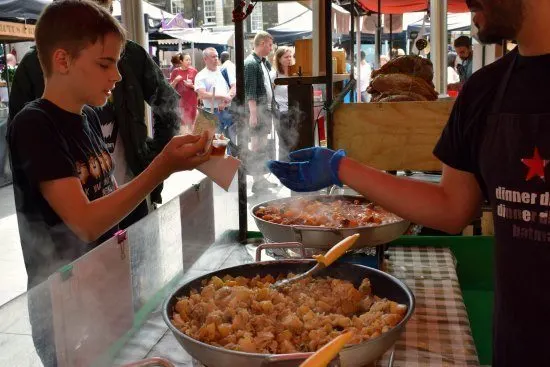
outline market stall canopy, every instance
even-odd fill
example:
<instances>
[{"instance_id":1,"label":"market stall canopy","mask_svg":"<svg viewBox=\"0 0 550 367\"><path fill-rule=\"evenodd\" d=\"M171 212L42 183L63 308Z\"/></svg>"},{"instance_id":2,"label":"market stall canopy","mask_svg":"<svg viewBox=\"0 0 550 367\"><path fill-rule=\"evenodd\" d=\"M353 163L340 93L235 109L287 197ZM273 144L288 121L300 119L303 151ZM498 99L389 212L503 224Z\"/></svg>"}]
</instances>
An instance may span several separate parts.
<instances>
[{"instance_id":1,"label":"market stall canopy","mask_svg":"<svg viewBox=\"0 0 550 367\"><path fill-rule=\"evenodd\" d=\"M148 15L149 17L154 19L159 20L171 19L175 17L175 15L171 13L165 11L152 5L145 1L142 1L142 7L143 13ZM116 17L121 17L121 7L120 0L114 0L113 3L113 11L112 15ZM130 1L136 1L132 0ZM129 0L124 0L127 1Z\"/></svg>"},{"instance_id":2,"label":"market stall canopy","mask_svg":"<svg viewBox=\"0 0 550 367\"><path fill-rule=\"evenodd\" d=\"M180 40L184 43L204 44L215 45L226 45L234 48L234 31L213 31L202 28L185 28L183 29L174 29L162 30L163 33L172 37ZM178 43L177 41L167 40L162 42L163 44L169 42L174 43ZM160 40L158 44L161 44Z\"/></svg>"},{"instance_id":3,"label":"market stall canopy","mask_svg":"<svg viewBox=\"0 0 550 367\"><path fill-rule=\"evenodd\" d=\"M286 43L290 43L300 39L307 39L312 37L312 32L313 22L311 10L305 10L304 12L286 22L266 30L273 36L274 42L278 44Z\"/></svg>"},{"instance_id":4,"label":"market stall canopy","mask_svg":"<svg viewBox=\"0 0 550 367\"><path fill-rule=\"evenodd\" d=\"M381 12L384 14L399 14L411 12L425 11L429 9L429 0L381 0ZM465 12L469 12L465 0L446 0L447 2L448 11L454 13ZM378 0L356 0L363 8L374 12L378 12ZM433 1L443 1L441 0L430 0Z\"/></svg>"},{"instance_id":5,"label":"market stall canopy","mask_svg":"<svg viewBox=\"0 0 550 367\"><path fill-rule=\"evenodd\" d=\"M311 10L307 9L295 17L285 22L266 30L273 36L274 42L279 44L286 43L292 43L297 40L302 39L307 39L312 37L313 19L313 15ZM333 32L337 34L344 34L349 32L351 19L349 12L336 4L332 4L333 26L334 27Z\"/></svg>"},{"instance_id":6,"label":"market stall canopy","mask_svg":"<svg viewBox=\"0 0 550 367\"><path fill-rule=\"evenodd\" d=\"M14 18L29 20L36 20L39 16L45 7L53 1L51 0L0 0L0 19L16 19Z\"/></svg>"},{"instance_id":7,"label":"market stall canopy","mask_svg":"<svg viewBox=\"0 0 550 367\"><path fill-rule=\"evenodd\" d=\"M53 1L51 0L0 0L0 19L19 18L21 19L34 20L38 19L43 9ZM175 17L175 15L158 8L144 1L142 1L143 14L148 14L150 18L160 20L167 19L171 19ZM113 3L113 16L117 17L121 17L121 7L120 0L115 0Z\"/></svg>"},{"instance_id":8,"label":"market stall canopy","mask_svg":"<svg viewBox=\"0 0 550 367\"><path fill-rule=\"evenodd\" d=\"M471 13L449 13L447 16L447 27L448 31L469 31L471 28ZM407 36L409 39L412 32L418 32L422 29L423 20L421 19L417 21L408 25L407 30ZM430 22L425 22L425 30L428 34L430 31Z\"/></svg>"},{"instance_id":9,"label":"market stall canopy","mask_svg":"<svg viewBox=\"0 0 550 367\"><path fill-rule=\"evenodd\" d=\"M401 14L411 12L425 11L429 9L429 0L382 0L381 11L384 14ZM465 0L446 0L448 4L448 12L469 12ZM355 0L360 7L367 11L378 12L378 0ZM300 0L299 3L311 9L312 0ZM347 1L344 0L339 2L344 6ZM431 0L434 1L443 1L441 0Z\"/></svg>"}]
</instances>

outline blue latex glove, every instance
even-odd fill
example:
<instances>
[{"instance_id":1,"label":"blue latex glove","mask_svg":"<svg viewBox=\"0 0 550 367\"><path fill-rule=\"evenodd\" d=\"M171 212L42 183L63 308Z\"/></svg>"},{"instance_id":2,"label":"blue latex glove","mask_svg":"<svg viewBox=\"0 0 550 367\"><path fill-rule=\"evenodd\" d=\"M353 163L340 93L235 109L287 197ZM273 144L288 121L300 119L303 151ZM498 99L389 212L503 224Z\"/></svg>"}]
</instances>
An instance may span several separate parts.
<instances>
[{"instance_id":1,"label":"blue latex glove","mask_svg":"<svg viewBox=\"0 0 550 367\"><path fill-rule=\"evenodd\" d=\"M317 191L334 184L343 186L338 177L338 170L341 159L346 156L343 150L334 151L326 148L318 147L313 147L292 152L289 154L290 162L273 161L269 161L267 165L270 171L277 176L283 185L296 192L302 192Z\"/></svg>"}]
</instances>

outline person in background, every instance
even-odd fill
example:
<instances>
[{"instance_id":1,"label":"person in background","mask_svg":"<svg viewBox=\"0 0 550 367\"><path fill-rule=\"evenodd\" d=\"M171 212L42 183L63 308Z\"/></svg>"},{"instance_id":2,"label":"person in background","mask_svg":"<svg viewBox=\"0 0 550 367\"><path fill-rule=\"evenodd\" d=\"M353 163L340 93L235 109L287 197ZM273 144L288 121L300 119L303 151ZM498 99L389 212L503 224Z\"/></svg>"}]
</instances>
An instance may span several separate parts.
<instances>
[{"instance_id":1,"label":"person in background","mask_svg":"<svg viewBox=\"0 0 550 367\"><path fill-rule=\"evenodd\" d=\"M9 160L8 147L6 139L7 128L8 112L7 107L0 98L0 187L6 186L12 183L12 178L10 173L7 168L9 165Z\"/></svg>"},{"instance_id":2,"label":"person in background","mask_svg":"<svg viewBox=\"0 0 550 367\"><path fill-rule=\"evenodd\" d=\"M228 75L231 75L230 79L236 80L236 67L234 63L230 60L230 53L227 51L223 51L220 56L220 60L221 66L220 70L223 72L223 70L227 70Z\"/></svg>"},{"instance_id":3,"label":"person in background","mask_svg":"<svg viewBox=\"0 0 550 367\"><path fill-rule=\"evenodd\" d=\"M174 172L192 169L209 159L210 153L207 149L207 136L178 136L171 139L141 174L122 186L117 183L114 174L116 165L102 136L99 117L90 106L103 106L121 79L117 65L125 48L125 31L107 10L92 2L79 0L56 0L46 7L38 20L35 33L36 49L45 78L45 88L41 98L30 102L9 122L8 139L12 163L17 215L29 289L47 280L53 273L87 253L115 234L119 227L118 223L140 204L151 191ZM35 346L44 366L57 366L50 294L50 287L34 288L28 298L29 316Z\"/></svg>"},{"instance_id":4,"label":"person in background","mask_svg":"<svg viewBox=\"0 0 550 367\"><path fill-rule=\"evenodd\" d=\"M264 31L259 31L253 40L254 50L244 61L245 90L245 102L248 108L251 143L251 150L258 161L264 161L268 159L268 136L272 130L272 114L273 88L270 77L271 65L265 58L272 52L273 39L271 35ZM249 164L248 170L253 177L252 193L259 193L268 191L269 187L276 187L277 185L269 182L264 176L267 172L262 164L254 168L254 164Z\"/></svg>"},{"instance_id":5,"label":"person in background","mask_svg":"<svg viewBox=\"0 0 550 367\"><path fill-rule=\"evenodd\" d=\"M9 53L6 55L6 59L7 65L9 67L15 68L17 66L17 62L16 58L13 54Z\"/></svg>"},{"instance_id":6,"label":"person in background","mask_svg":"<svg viewBox=\"0 0 550 367\"><path fill-rule=\"evenodd\" d=\"M171 61L172 67L171 65L170 72L171 72L176 69L181 65L182 59L182 54L180 53L176 53L171 57Z\"/></svg>"},{"instance_id":7,"label":"person in background","mask_svg":"<svg viewBox=\"0 0 550 367\"><path fill-rule=\"evenodd\" d=\"M405 56L406 55L405 51L401 48L392 48L391 52L390 53L391 59L394 59L401 56Z\"/></svg>"},{"instance_id":8,"label":"person in background","mask_svg":"<svg viewBox=\"0 0 550 367\"><path fill-rule=\"evenodd\" d=\"M360 56L361 56L360 67L360 73L361 73L359 82L360 84L361 98L361 102L369 102L369 96L367 92L368 87L371 79L372 69L370 65L366 60L366 55L364 51L361 51ZM357 71L356 74L357 76Z\"/></svg>"},{"instance_id":9,"label":"person in background","mask_svg":"<svg viewBox=\"0 0 550 367\"><path fill-rule=\"evenodd\" d=\"M279 160L287 160L288 154L293 148L297 141L297 134L295 122L289 113L288 90L288 85L275 85L274 80L278 78L290 77L290 69L293 59L293 52L291 48L284 46L280 46L276 51L273 60L273 67L270 73L271 82L273 83L274 98L276 106L274 113L276 120L275 124L279 140Z\"/></svg>"},{"instance_id":10,"label":"person in background","mask_svg":"<svg viewBox=\"0 0 550 367\"><path fill-rule=\"evenodd\" d=\"M116 163L114 175L120 187L140 174L162 150L171 138L180 132L181 120L177 110L179 96L166 80L160 69L155 63L145 49L133 41L127 40L118 67L123 79L118 83L104 106L95 108L100 118L102 136ZM22 59L16 71L9 101L9 116L10 122L27 103L41 97L44 90L44 77L36 49L32 48ZM126 228L148 214L149 206L146 199L121 222L121 227ZM145 115L145 102L151 107L153 117L152 122L153 138L149 138ZM153 204L162 202L162 184L153 190L148 199ZM107 10L112 12L112 0L93 0Z\"/></svg>"},{"instance_id":11,"label":"person in background","mask_svg":"<svg viewBox=\"0 0 550 367\"><path fill-rule=\"evenodd\" d=\"M171 72L170 79L170 83L176 90L180 96L179 106L182 119L182 126L185 132L187 133L192 131L197 112L197 104L198 106L197 94L194 89L195 78L197 74L197 70L191 66L191 56L186 53L182 53L177 60L173 59L177 56L172 57L172 63L179 61L178 66Z\"/></svg>"},{"instance_id":12,"label":"person in background","mask_svg":"<svg viewBox=\"0 0 550 367\"><path fill-rule=\"evenodd\" d=\"M227 131L233 124L232 116L228 108L236 94L236 83L235 79L226 80L223 75L218 64L218 54L216 49L210 47L203 50L203 57L206 67L196 75L194 86L196 92L201 100L205 110L209 112L214 111L218 118L220 123L219 132ZM228 137L232 140L236 138L233 136Z\"/></svg>"},{"instance_id":13,"label":"person in background","mask_svg":"<svg viewBox=\"0 0 550 367\"><path fill-rule=\"evenodd\" d=\"M389 61L389 57L386 55L381 55L380 58L380 67L381 67L388 63Z\"/></svg>"},{"instance_id":14,"label":"person in background","mask_svg":"<svg viewBox=\"0 0 550 367\"><path fill-rule=\"evenodd\" d=\"M454 46L455 50L461 61L457 68L461 83L465 83L469 79L472 74L473 66L473 59L472 42L470 37L464 36L459 36L454 42Z\"/></svg>"},{"instance_id":15,"label":"person in background","mask_svg":"<svg viewBox=\"0 0 550 367\"><path fill-rule=\"evenodd\" d=\"M456 91L460 90L460 78L457 72L455 67L456 63L457 54L453 52L449 52L447 60L448 61L447 72L447 79L448 89L451 90L456 90Z\"/></svg>"}]
</instances>

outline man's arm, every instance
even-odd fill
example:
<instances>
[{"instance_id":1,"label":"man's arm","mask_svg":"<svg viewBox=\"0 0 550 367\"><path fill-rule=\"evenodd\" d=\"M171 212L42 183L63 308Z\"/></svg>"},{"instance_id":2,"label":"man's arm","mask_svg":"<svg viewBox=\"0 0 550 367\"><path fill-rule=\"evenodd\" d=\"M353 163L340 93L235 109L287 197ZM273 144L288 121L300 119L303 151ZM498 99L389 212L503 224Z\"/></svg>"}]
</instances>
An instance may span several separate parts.
<instances>
[{"instance_id":1,"label":"man's arm","mask_svg":"<svg viewBox=\"0 0 550 367\"><path fill-rule=\"evenodd\" d=\"M142 88L145 101L150 105L153 116L153 132L152 157L156 156L170 140L173 137L179 133L180 127L180 118L177 112L179 96L175 90L169 84L165 79L160 69L147 52L140 46L134 43L129 42L127 48L131 47L132 52L141 55L143 65Z\"/></svg>"},{"instance_id":2,"label":"man's arm","mask_svg":"<svg viewBox=\"0 0 550 367\"><path fill-rule=\"evenodd\" d=\"M249 110L249 123L251 127L255 127L257 124L257 106L258 94L256 80L259 71L257 63L253 62L245 63L244 73L245 81L245 98L248 104Z\"/></svg>"},{"instance_id":3,"label":"man's arm","mask_svg":"<svg viewBox=\"0 0 550 367\"><path fill-rule=\"evenodd\" d=\"M195 89L199 98L204 100L209 101L211 100L213 96L213 92L207 92L204 88ZM218 101L224 101L228 96L224 94L222 95L218 94L216 90L215 93L215 99Z\"/></svg>"},{"instance_id":4,"label":"man's arm","mask_svg":"<svg viewBox=\"0 0 550 367\"><path fill-rule=\"evenodd\" d=\"M396 177L363 165L349 158L343 158L339 168L338 175L341 181L363 195L376 202L388 210L402 217L423 225L451 233L458 233L471 222L479 207L482 197L481 191L473 174L455 169L443 164L443 176L440 184L427 183L406 178Z\"/></svg>"},{"instance_id":5,"label":"man's arm","mask_svg":"<svg viewBox=\"0 0 550 367\"><path fill-rule=\"evenodd\" d=\"M256 100L251 99L249 100L248 101L248 105L250 114L249 119L249 123L251 127L253 127L257 126L257 104Z\"/></svg>"},{"instance_id":6,"label":"man's arm","mask_svg":"<svg viewBox=\"0 0 550 367\"><path fill-rule=\"evenodd\" d=\"M209 158L209 155L196 155L205 149L208 135L204 134L200 138L192 135L177 137L171 140L166 147L143 172L130 182L108 195L93 201L89 201L82 188L80 181L77 177L69 177L46 181L40 183L40 191L49 204L70 229L83 241L90 242L95 240L118 223L127 215L157 186L169 176L172 172L192 169Z\"/></svg>"}]
</instances>

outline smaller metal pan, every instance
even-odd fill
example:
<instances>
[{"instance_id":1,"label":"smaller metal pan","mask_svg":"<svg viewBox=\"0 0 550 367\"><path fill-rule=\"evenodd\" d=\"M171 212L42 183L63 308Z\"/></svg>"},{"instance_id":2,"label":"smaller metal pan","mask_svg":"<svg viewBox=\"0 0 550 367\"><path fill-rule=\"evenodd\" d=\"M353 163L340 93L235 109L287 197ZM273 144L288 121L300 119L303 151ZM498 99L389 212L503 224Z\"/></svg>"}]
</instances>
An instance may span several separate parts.
<instances>
[{"instance_id":1,"label":"smaller metal pan","mask_svg":"<svg viewBox=\"0 0 550 367\"><path fill-rule=\"evenodd\" d=\"M261 206L267 206L271 204L277 204L295 200L300 197L293 197L289 198L279 199L263 202L253 207L251 211L253 217L259 229L266 238L274 242L300 242L307 248L313 248L326 250L331 248L333 244L338 242L347 237L358 232L361 236L351 249L376 246L388 243L396 239L407 231L411 223L403 219L397 222L367 227L341 228L337 228L306 226L286 225L269 222L260 218L255 214ZM313 200L324 200L328 201L343 200L360 200L368 203L370 201L361 196L345 195L317 195L302 197Z\"/></svg>"}]
</instances>

